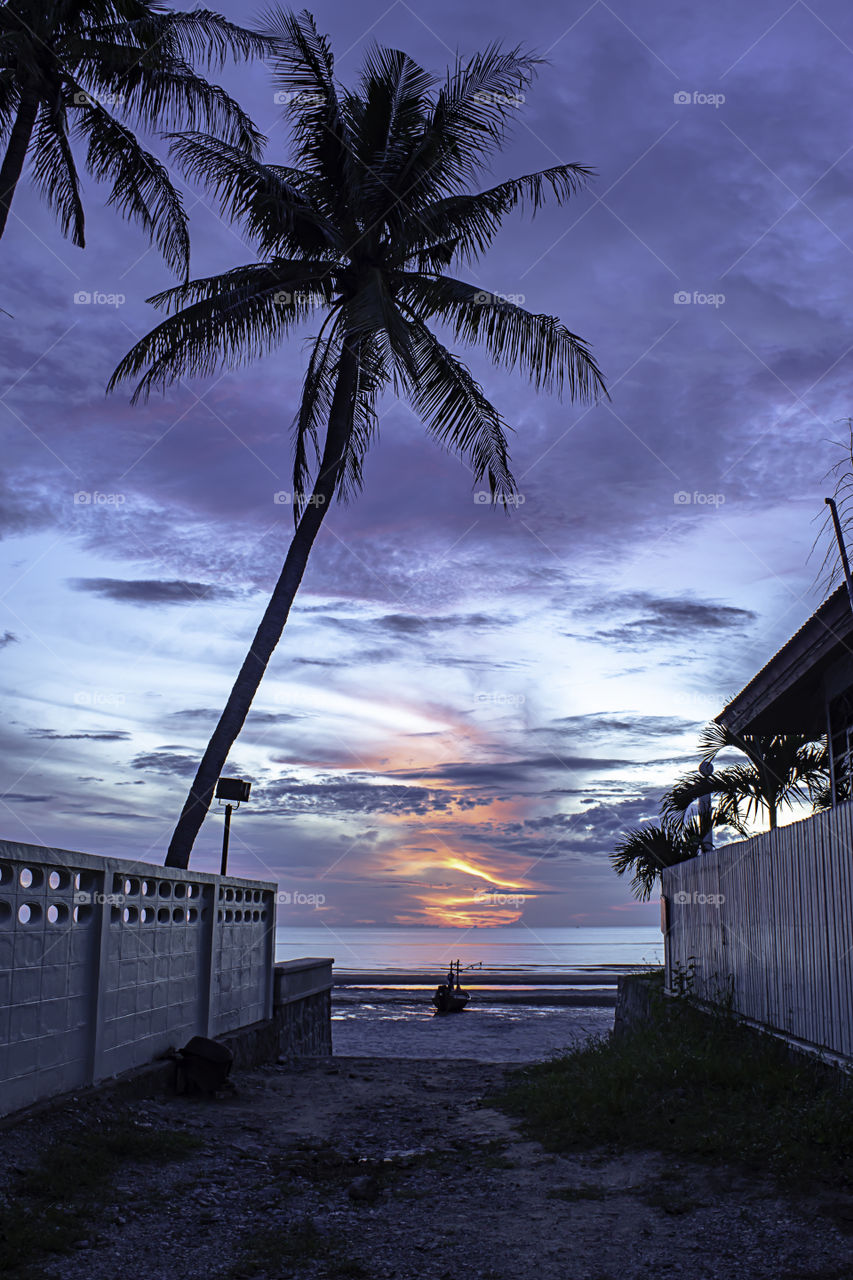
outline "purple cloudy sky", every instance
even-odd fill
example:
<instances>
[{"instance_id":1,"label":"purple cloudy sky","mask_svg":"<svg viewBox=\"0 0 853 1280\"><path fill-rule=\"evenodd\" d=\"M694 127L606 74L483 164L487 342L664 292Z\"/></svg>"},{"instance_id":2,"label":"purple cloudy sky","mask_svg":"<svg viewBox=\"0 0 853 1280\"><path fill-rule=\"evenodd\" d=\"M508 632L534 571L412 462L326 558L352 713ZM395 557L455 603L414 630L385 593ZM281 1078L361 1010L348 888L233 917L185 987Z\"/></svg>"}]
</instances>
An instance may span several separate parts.
<instances>
[{"instance_id":1,"label":"purple cloudy sky","mask_svg":"<svg viewBox=\"0 0 853 1280\"><path fill-rule=\"evenodd\" d=\"M606 860L617 832L656 811L659 792L686 763L699 729L815 608L817 560L807 561L850 395L853 334L847 303L853 271L853 10L839 2L696 5L540 0L536 3L315 3L317 22L333 39L340 79L351 81L371 40L402 48L433 71L494 41L531 46L549 59L523 104L495 178L574 160L597 168L591 191L530 221L514 217L472 279L560 318L591 341L612 390L612 403L589 409L539 396L471 354L470 364L514 428L513 459L523 503L509 518L477 502L465 466L431 446L407 406L387 400L362 500L329 514L294 614L228 769L254 779L252 803L235 817L231 870L325 897L323 912L282 911L293 923L504 923L519 916L526 926L655 922L657 906L637 906ZM273 495L289 488L289 432L305 357L300 340L250 369L180 387L142 407L103 392L113 366L156 317L144 299L172 278L141 235L102 207L100 190L87 181L88 249L65 243L30 189L20 189L3 243L2 389L0 678L4 696L2 834L7 838L160 861L194 767L254 630L287 546L292 515ZM242 237L188 188L195 275L254 260ZM287 140L266 68L258 64L224 76L269 138L268 156L285 161ZM199 870L217 869L222 819L210 816L193 854ZM525 899L520 907L476 899L492 886ZM230 18L250 21L249 6L219 5ZM114 301L75 302L80 291Z\"/></svg>"}]
</instances>

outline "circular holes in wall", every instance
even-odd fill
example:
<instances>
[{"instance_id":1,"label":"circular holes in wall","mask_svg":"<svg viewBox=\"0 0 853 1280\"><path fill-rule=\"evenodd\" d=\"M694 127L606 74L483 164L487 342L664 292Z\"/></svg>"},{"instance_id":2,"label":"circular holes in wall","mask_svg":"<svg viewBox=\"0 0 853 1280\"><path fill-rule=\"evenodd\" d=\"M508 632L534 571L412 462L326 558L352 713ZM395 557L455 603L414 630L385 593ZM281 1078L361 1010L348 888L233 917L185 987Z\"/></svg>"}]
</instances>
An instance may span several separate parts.
<instances>
[{"instance_id":1,"label":"circular holes in wall","mask_svg":"<svg viewBox=\"0 0 853 1280\"><path fill-rule=\"evenodd\" d=\"M171 913L169 907L160 907L157 912L157 922L162 924L165 923L169 923L171 919Z\"/></svg>"},{"instance_id":2,"label":"circular holes in wall","mask_svg":"<svg viewBox=\"0 0 853 1280\"><path fill-rule=\"evenodd\" d=\"M5 901L0 901L0 927L8 926L11 922L14 914L10 903Z\"/></svg>"},{"instance_id":3,"label":"circular holes in wall","mask_svg":"<svg viewBox=\"0 0 853 1280\"><path fill-rule=\"evenodd\" d=\"M18 921L22 924L37 924L41 917L41 909L39 905L35 903L22 903L19 908L17 915Z\"/></svg>"},{"instance_id":4,"label":"circular holes in wall","mask_svg":"<svg viewBox=\"0 0 853 1280\"><path fill-rule=\"evenodd\" d=\"M181 899L187 896L187 888L186 884L180 882L175 884L174 889L174 897L177 899Z\"/></svg>"},{"instance_id":5,"label":"circular holes in wall","mask_svg":"<svg viewBox=\"0 0 853 1280\"><path fill-rule=\"evenodd\" d=\"M167 881L164 881L159 883L159 895L164 898L172 896L172 887L171 883Z\"/></svg>"},{"instance_id":6,"label":"circular holes in wall","mask_svg":"<svg viewBox=\"0 0 853 1280\"><path fill-rule=\"evenodd\" d=\"M70 885L70 876L66 871L52 870L48 876L48 885L51 890L55 891L65 889Z\"/></svg>"},{"instance_id":7,"label":"circular holes in wall","mask_svg":"<svg viewBox=\"0 0 853 1280\"><path fill-rule=\"evenodd\" d=\"M43 884L44 876L43 872L38 869L32 869L28 867L24 867L19 871L18 882L23 889L38 888Z\"/></svg>"},{"instance_id":8,"label":"circular holes in wall","mask_svg":"<svg viewBox=\"0 0 853 1280\"><path fill-rule=\"evenodd\" d=\"M74 924L85 924L92 916L92 907L89 905L78 905L73 907L72 916Z\"/></svg>"},{"instance_id":9,"label":"circular holes in wall","mask_svg":"<svg viewBox=\"0 0 853 1280\"><path fill-rule=\"evenodd\" d=\"M63 925L67 924L70 918L70 912L68 906L64 904L57 904L53 903L48 906L46 914L47 920L51 925Z\"/></svg>"}]
</instances>

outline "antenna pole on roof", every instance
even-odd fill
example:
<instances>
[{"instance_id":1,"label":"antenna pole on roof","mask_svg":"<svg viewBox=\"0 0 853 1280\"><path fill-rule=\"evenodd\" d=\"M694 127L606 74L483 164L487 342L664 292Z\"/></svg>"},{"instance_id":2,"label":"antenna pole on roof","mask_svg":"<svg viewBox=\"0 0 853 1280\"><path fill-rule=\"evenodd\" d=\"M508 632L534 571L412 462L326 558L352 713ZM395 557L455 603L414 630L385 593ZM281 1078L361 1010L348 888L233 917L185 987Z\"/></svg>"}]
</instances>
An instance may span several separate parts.
<instances>
[{"instance_id":1,"label":"antenna pole on roof","mask_svg":"<svg viewBox=\"0 0 853 1280\"><path fill-rule=\"evenodd\" d=\"M825 502L830 508L837 542L839 549L851 611L853 611L853 578L851 578L851 571L835 500L831 498L825 498Z\"/></svg>"}]
</instances>

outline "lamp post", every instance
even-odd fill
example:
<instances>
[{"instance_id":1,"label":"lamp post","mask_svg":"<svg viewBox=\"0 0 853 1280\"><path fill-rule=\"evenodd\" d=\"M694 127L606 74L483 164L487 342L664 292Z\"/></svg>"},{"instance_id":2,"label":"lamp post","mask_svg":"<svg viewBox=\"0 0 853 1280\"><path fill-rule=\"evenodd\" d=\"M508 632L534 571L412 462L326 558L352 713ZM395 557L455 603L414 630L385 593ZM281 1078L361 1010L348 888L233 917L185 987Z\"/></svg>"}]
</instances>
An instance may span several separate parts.
<instances>
[{"instance_id":1,"label":"lamp post","mask_svg":"<svg viewBox=\"0 0 853 1280\"><path fill-rule=\"evenodd\" d=\"M711 793L710 789L698 798L698 808L701 837L700 852L704 854L713 851L713 830L711 822ZM703 777L710 778L714 772L713 762L705 760L699 764L699 772Z\"/></svg>"},{"instance_id":2,"label":"lamp post","mask_svg":"<svg viewBox=\"0 0 853 1280\"><path fill-rule=\"evenodd\" d=\"M227 863L231 817L234 807L238 807L241 802L248 801L251 787L251 783L240 779L220 777L218 781L215 793L216 800L227 801L225 808L225 819L220 874L225 877L227 871Z\"/></svg>"}]
</instances>

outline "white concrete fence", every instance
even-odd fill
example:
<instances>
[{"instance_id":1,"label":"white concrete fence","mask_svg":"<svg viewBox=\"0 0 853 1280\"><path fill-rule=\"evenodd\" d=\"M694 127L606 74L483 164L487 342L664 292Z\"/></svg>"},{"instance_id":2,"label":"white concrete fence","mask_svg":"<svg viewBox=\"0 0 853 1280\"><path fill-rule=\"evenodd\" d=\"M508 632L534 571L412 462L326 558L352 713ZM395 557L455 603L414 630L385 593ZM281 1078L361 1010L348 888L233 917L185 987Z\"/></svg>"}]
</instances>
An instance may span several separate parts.
<instances>
[{"instance_id":1,"label":"white concrete fence","mask_svg":"<svg viewBox=\"0 0 853 1280\"><path fill-rule=\"evenodd\" d=\"M7 1114L34 1101L96 1082L146 1063L197 1034L215 1037L271 1017L273 1005L275 917L275 884L187 871L45 847L0 841L0 1114Z\"/></svg>"},{"instance_id":2,"label":"white concrete fence","mask_svg":"<svg viewBox=\"0 0 853 1280\"><path fill-rule=\"evenodd\" d=\"M847 803L809 818L718 849L663 871L664 907L668 925L665 937L667 990L687 985L694 996L710 1004L726 1003L743 1018L805 1048L853 1063L853 804Z\"/></svg>"}]
</instances>

